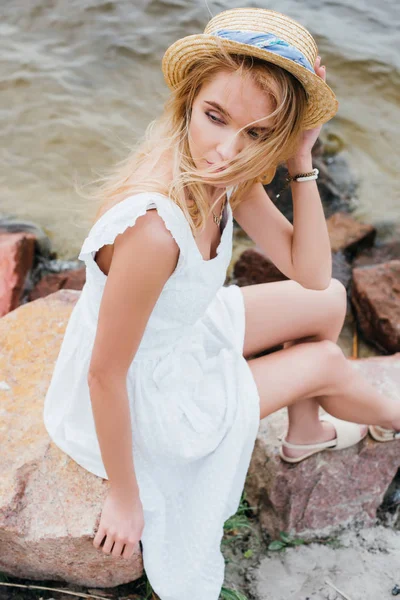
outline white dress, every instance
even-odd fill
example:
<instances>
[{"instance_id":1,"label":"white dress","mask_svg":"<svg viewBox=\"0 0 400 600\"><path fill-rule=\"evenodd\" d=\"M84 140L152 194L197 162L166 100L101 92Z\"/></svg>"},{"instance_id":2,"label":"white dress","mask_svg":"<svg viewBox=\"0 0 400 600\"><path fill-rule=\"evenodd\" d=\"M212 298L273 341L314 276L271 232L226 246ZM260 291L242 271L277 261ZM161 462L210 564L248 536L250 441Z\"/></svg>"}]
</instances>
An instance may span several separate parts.
<instances>
[{"instance_id":1,"label":"white dress","mask_svg":"<svg viewBox=\"0 0 400 600\"><path fill-rule=\"evenodd\" d=\"M242 292L237 285L223 286L232 252L233 215L229 201L225 204L222 235L215 259L203 260L183 211L167 196L152 191L132 195L110 209L94 224L83 244L79 257L86 265L86 282L70 316L45 400L44 411L45 426L54 443L85 469L98 476L107 479L95 430L87 378L102 294L107 277L96 264L93 256L102 245L109 244L149 208L155 207L180 248L178 264L162 290L148 321L140 344L127 374L127 389L130 407L134 462L145 522L141 540L145 572L152 587L162 600L218 600L224 577L224 558L220 550L224 521L237 512L259 425L259 394L251 371L243 355L245 315Z\"/></svg>"}]
</instances>

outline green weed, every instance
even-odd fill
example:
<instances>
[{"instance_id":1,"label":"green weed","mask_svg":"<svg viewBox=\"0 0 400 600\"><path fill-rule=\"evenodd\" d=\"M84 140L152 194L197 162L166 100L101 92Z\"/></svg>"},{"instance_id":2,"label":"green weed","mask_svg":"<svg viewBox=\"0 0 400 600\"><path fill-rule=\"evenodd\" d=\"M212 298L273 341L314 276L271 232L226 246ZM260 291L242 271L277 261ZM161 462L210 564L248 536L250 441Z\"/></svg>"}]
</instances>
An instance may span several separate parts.
<instances>
[{"instance_id":1,"label":"green weed","mask_svg":"<svg viewBox=\"0 0 400 600\"><path fill-rule=\"evenodd\" d=\"M316 543L328 545L334 548L339 548L340 544L339 540L335 537L320 538L316 538L308 540L305 540L301 538L294 538L290 536L284 532L280 532L278 540L273 540L268 546L268 550L275 551L280 551L285 549L289 547L293 547L301 545L308 545L314 543Z\"/></svg>"},{"instance_id":2,"label":"green weed","mask_svg":"<svg viewBox=\"0 0 400 600\"><path fill-rule=\"evenodd\" d=\"M220 595L220 600L248 600L247 596L238 591L234 590L224 587L222 587Z\"/></svg>"},{"instance_id":3,"label":"green weed","mask_svg":"<svg viewBox=\"0 0 400 600\"><path fill-rule=\"evenodd\" d=\"M305 544L307 542L300 538L291 538L288 534L284 532L280 532L279 537L280 539L272 541L268 546L268 550L275 551L280 551L287 548L287 547L291 547Z\"/></svg>"}]
</instances>

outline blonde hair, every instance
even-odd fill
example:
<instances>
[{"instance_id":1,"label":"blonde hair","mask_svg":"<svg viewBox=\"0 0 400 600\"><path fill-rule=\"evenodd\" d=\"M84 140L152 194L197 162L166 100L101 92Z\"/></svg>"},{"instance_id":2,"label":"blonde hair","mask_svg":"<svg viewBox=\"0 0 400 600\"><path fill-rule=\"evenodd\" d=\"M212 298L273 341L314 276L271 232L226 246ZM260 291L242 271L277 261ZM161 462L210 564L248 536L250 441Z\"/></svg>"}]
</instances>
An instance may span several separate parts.
<instances>
[{"instance_id":1,"label":"blonde hair","mask_svg":"<svg viewBox=\"0 0 400 600\"><path fill-rule=\"evenodd\" d=\"M218 182L228 186L237 185L230 201L233 210L246 196L246 191L263 176L263 183L268 183L273 179L278 165L295 154L307 102L306 92L300 82L286 70L257 58L230 54L221 46L217 54L212 54L206 59L194 64L185 78L169 95L161 115L147 126L144 135L136 144L126 158L119 162L104 176L92 183L99 184L88 195L78 189L80 195L100 203L95 221L108 209L132 194L148 191L157 192L170 197L183 211L193 231L202 231L210 211L209 198L206 187ZM226 167L224 171L214 174L210 168L196 169L189 149L188 132L192 105L202 86L211 80L220 71L236 72L244 78L250 77L254 83L272 99L274 109L270 116L269 131L242 150L233 160L220 163ZM162 159L169 155L172 160L172 178L162 178ZM195 200L190 207L186 201L186 195ZM224 189L213 204L211 208L225 195Z\"/></svg>"}]
</instances>

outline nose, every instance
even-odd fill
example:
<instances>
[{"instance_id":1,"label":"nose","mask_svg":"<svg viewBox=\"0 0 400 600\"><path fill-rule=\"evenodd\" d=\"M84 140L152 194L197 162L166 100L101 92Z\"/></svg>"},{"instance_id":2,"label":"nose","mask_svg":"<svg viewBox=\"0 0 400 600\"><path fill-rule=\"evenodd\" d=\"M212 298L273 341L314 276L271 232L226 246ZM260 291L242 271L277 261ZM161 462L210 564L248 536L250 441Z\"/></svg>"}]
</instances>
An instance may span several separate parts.
<instances>
[{"instance_id":1,"label":"nose","mask_svg":"<svg viewBox=\"0 0 400 600\"><path fill-rule=\"evenodd\" d=\"M216 149L222 161L223 160L231 160L241 151L242 147L242 142L240 134L236 134L231 133L224 138L217 146Z\"/></svg>"}]
</instances>

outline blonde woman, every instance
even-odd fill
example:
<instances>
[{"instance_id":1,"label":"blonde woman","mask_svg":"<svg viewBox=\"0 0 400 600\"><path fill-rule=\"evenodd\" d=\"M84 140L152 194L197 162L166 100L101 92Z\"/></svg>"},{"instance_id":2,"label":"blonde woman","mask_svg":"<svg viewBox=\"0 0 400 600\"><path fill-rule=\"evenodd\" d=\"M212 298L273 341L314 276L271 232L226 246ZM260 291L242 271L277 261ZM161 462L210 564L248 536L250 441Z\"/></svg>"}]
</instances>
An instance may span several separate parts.
<instances>
[{"instance_id":1,"label":"blonde woman","mask_svg":"<svg viewBox=\"0 0 400 600\"><path fill-rule=\"evenodd\" d=\"M368 432L365 423L386 428L373 430L393 438L400 429L400 406L382 396L353 369L336 344L346 312L346 291L331 275L331 250L310 153L323 124L337 112L337 100L325 81L326 73L312 36L300 24L277 12L261 9L235 9L222 12L209 22L204 33L178 40L165 52L162 68L171 92L160 117L149 125L145 137L124 162L117 165L96 191L101 207L78 257L86 263L86 282L70 318L45 401L44 421L54 442L85 469L110 482L93 545L104 553L130 559L141 541L145 571L155 592L164 600L218 600L224 577L224 560L220 550L224 522L237 511L260 420L283 407L289 407L289 428L280 453L283 460L296 463L321 450L339 450L359 442ZM233 217L290 280L247 287L223 286L232 251ZM260 182L270 181L282 162L293 178L294 226L275 208ZM248 357L285 341L285 349L254 359ZM319 406L328 413L320 421Z\"/></svg>"}]
</instances>

